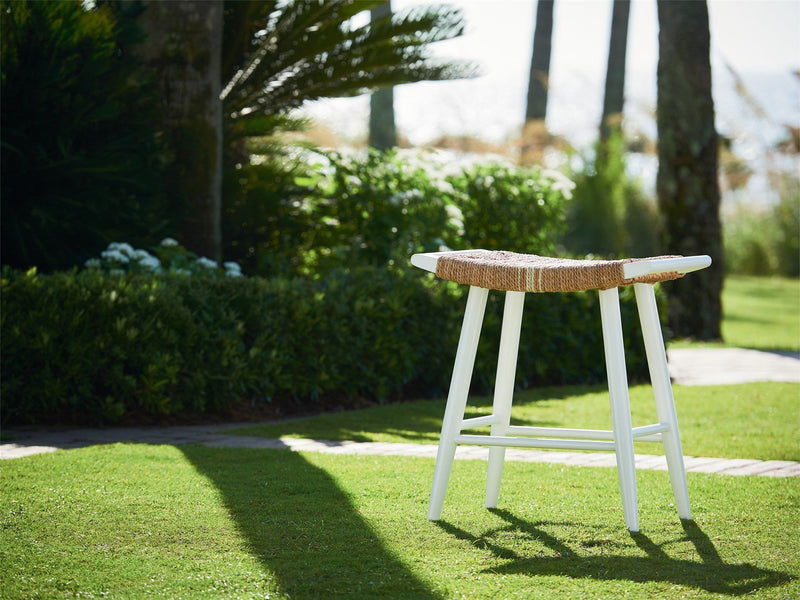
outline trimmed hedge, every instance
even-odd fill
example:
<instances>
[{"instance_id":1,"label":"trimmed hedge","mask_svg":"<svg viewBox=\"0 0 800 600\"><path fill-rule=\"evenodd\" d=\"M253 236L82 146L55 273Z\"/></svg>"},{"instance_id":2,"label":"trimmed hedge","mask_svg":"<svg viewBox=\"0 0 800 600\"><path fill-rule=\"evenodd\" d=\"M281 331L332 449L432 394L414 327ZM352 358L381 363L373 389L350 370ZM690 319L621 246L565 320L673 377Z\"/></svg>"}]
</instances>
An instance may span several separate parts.
<instances>
[{"instance_id":1,"label":"trimmed hedge","mask_svg":"<svg viewBox=\"0 0 800 600\"><path fill-rule=\"evenodd\" d=\"M406 395L444 395L448 385L468 288L432 278L414 269L365 267L331 272L324 280L240 278L162 274L110 275L97 270L42 275L5 270L2 281L0 408L4 425L68 423L97 424L161 420L177 415L225 415L237 401L270 407L276 414L307 412L351 404L356 400L384 401ZM517 382L518 387L602 381L605 375L597 293L527 294ZM474 378L475 392L487 392L494 379L503 294L491 293ZM645 378L646 365L632 293L623 290L622 305L630 377Z\"/></svg>"}]
</instances>

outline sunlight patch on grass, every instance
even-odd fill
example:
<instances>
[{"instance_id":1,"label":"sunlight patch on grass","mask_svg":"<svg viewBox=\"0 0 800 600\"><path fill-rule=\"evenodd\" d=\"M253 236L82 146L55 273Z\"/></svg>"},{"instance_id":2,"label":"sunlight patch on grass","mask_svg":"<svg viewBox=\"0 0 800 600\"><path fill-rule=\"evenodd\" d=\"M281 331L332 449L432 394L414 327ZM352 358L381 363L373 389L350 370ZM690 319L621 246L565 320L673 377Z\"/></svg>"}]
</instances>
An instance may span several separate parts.
<instances>
[{"instance_id":1,"label":"sunlight patch on grass","mask_svg":"<svg viewBox=\"0 0 800 600\"><path fill-rule=\"evenodd\" d=\"M727 386L675 386L674 392L684 455L729 458L755 458L765 460L800 460L800 440L798 436L798 415L800 411L800 383L762 382ZM365 409L326 414L278 423L246 427L233 432L238 434L268 437L288 436L330 440L430 443L438 443L445 400L421 400L370 407ZM523 392L515 396L511 423L519 425L607 429L611 427L608 393L604 386L548 388ZM658 422L650 385L638 385L630 388L631 411L634 427ZM467 417L491 414L491 398L471 398ZM663 454L661 444L637 442L637 453Z\"/></svg>"},{"instance_id":2,"label":"sunlight patch on grass","mask_svg":"<svg viewBox=\"0 0 800 600\"><path fill-rule=\"evenodd\" d=\"M725 280L722 295L723 318L722 323L722 333L724 342L722 344L702 343L680 340L670 342L669 347L711 347L718 346L773 350L800 351L800 280L796 279L772 277L727 276Z\"/></svg>"}]
</instances>

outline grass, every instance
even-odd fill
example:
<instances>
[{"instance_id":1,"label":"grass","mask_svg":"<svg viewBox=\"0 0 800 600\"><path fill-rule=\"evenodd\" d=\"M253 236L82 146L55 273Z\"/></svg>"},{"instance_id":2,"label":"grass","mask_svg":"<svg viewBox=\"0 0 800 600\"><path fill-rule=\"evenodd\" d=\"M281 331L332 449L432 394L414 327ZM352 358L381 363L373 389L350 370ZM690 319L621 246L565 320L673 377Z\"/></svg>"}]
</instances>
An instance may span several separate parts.
<instances>
[{"instance_id":1,"label":"grass","mask_svg":"<svg viewBox=\"0 0 800 600\"><path fill-rule=\"evenodd\" d=\"M456 461L442 520L434 524L425 519L433 459L371 456L342 456L269 450L117 444L39 455L4 462L0 471L0 594L4 599L69 598L269 598L275 600L345 598L429 599L550 598L707 599L746 595L767 599L800 598L800 479L688 474L694 521L680 521L674 511L667 472L639 471L637 475L642 532L633 535L625 529L614 470L516 462L506 464L499 510L483 510L484 462ZM686 455L798 460L799 384L761 383L674 389ZM240 430L251 435L436 443L444 405L443 399L382 406ZM729 346L799 350L798 281L736 277L726 281L724 333ZM571 387L525 392L515 404L515 420L522 424L608 427L607 395L601 388ZM634 425L654 420L649 386L631 387ZM476 397L471 415L486 414L491 401ZM659 445L640 445L636 452L658 452Z\"/></svg>"},{"instance_id":2,"label":"grass","mask_svg":"<svg viewBox=\"0 0 800 600\"><path fill-rule=\"evenodd\" d=\"M670 347L686 347L699 345L737 347L767 350L800 351L800 279L772 277L726 276L722 294L723 315L722 332L724 343L720 344L696 343L682 340L673 342Z\"/></svg>"},{"instance_id":3,"label":"grass","mask_svg":"<svg viewBox=\"0 0 800 600\"><path fill-rule=\"evenodd\" d=\"M688 455L730 458L757 458L767 460L800 460L800 441L798 437L800 408L800 385L792 383L761 382L748 384L721 386L674 386L674 392L684 453ZM315 439L396 442L438 443L445 400L422 400L366 408L361 410L325 414L302 419L243 428L235 432L242 435L306 437ZM553 427L611 428L607 391L603 387L563 387L528 391L515 396L512 420L514 424ZM648 384L630 388L631 410L634 427L657 422L651 390ZM478 416L491 413L491 398L471 398L467 416ZM660 454L662 450L661 444L636 443L638 453Z\"/></svg>"},{"instance_id":4,"label":"grass","mask_svg":"<svg viewBox=\"0 0 800 600\"><path fill-rule=\"evenodd\" d=\"M528 463L507 464L499 510L487 511L481 507L485 465L480 461L456 461L442 522L430 523L424 518L433 463L432 459L292 453L287 451L117 444L41 455L5 462L0 476L1 582L3 598L270 598L275 599L380 598L425 600L451 598L720 598L750 594L762 598L788 598L800 596L800 522L800 487L796 478L785 479L688 474L695 521L681 523L674 512L666 472L644 471L638 475L642 533L632 535L624 529L615 473L610 469L574 468Z\"/></svg>"}]
</instances>

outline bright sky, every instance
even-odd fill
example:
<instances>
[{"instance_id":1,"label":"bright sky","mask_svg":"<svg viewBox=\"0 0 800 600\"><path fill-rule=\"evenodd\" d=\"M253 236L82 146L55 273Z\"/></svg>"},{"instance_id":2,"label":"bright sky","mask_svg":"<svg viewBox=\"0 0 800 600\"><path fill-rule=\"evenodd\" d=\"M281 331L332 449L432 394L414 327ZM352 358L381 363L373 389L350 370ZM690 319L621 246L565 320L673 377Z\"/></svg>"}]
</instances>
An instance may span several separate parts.
<instances>
[{"instance_id":1,"label":"bright sky","mask_svg":"<svg viewBox=\"0 0 800 600\"><path fill-rule=\"evenodd\" d=\"M712 52L723 57L739 69L760 69L783 70L800 68L800 0L709 0L710 27L712 35ZM442 46L455 55L475 57L487 67L487 71L504 70L509 63L528 63L530 56L536 5L535 0L448 0L449 4L462 8L467 22L466 36ZM556 0L554 9L553 66L593 67L605 65L611 17L612 0ZM657 60L657 25L656 0L633 0L629 25L629 51L628 62L630 69L651 68ZM397 9L418 4L420 0L394 0L393 5Z\"/></svg>"},{"instance_id":2,"label":"bright sky","mask_svg":"<svg viewBox=\"0 0 800 600\"><path fill-rule=\"evenodd\" d=\"M415 143L423 143L440 133L472 135L499 141L513 134L522 124L537 0L391 0L394 11L422 4L448 3L462 8L466 24L464 37L434 45L436 55L472 60L481 66L483 76L476 80L435 83L422 83L396 88L395 105L398 129ZM715 102L720 130L729 135L737 135L734 129L745 127L758 131L764 142L782 134L785 123L800 125L800 80L790 74L800 68L800 0L709 0ZM592 141L599 122L608 49L612 0L555 0L548 111L548 128L580 144ZM655 104L658 33L656 0L632 0L629 28L626 85L626 120L652 138L655 134L653 114ZM334 100L311 111L320 119L349 136L363 135L366 130L366 98L351 100ZM754 121L743 102L734 92L726 62L742 75L771 120L767 127Z\"/></svg>"}]
</instances>

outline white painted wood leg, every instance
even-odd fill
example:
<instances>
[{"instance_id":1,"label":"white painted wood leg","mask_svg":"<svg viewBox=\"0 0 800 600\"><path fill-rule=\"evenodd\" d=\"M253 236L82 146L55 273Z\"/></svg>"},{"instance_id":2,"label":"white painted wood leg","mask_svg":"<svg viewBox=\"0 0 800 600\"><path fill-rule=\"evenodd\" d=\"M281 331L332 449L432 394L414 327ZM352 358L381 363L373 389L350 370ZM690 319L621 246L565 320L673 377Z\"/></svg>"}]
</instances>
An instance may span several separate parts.
<instances>
[{"instance_id":1,"label":"white painted wood leg","mask_svg":"<svg viewBox=\"0 0 800 600\"><path fill-rule=\"evenodd\" d=\"M455 437L459 434L468 396L474 364L488 293L488 289L471 286L469 292L448 397L437 454L428 514L428 520L439 520L456 449Z\"/></svg>"},{"instance_id":2,"label":"white painted wood leg","mask_svg":"<svg viewBox=\"0 0 800 600\"><path fill-rule=\"evenodd\" d=\"M613 288L599 291L606 364L607 370L616 455L625 522L628 529L632 532L639 532L637 493L632 425L630 411L618 289Z\"/></svg>"},{"instance_id":3,"label":"white painted wood leg","mask_svg":"<svg viewBox=\"0 0 800 600\"><path fill-rule=\"evenodd\" d=\"M669 425L669 430L661 434L666 456L669 474L678 513L681 519L691 519L691 515L685 469L677 418L664 345L653 286L649 284L634 284L635 292L655 401L657 413L660 422Z\"/></svg>"},{"instance_id":4,"label":"white painted wood leg","mask_svg":"<svg viewBox=\"0 0 800 600\"><path fill-rule=\"evenodd\" d=\"M505 436L509 425L515 380L521 326L525 294L524 292L507 291L506 293L500 342L493 405L493 415L499 420L491 426L491 436ZM500 484L502 476L505 453L505 447L490 447L489 452L485 508L496 508L499 497Z\"/></svg>"}]
</instances>

